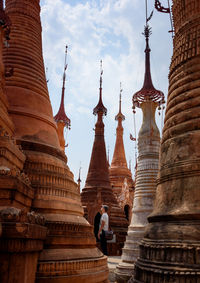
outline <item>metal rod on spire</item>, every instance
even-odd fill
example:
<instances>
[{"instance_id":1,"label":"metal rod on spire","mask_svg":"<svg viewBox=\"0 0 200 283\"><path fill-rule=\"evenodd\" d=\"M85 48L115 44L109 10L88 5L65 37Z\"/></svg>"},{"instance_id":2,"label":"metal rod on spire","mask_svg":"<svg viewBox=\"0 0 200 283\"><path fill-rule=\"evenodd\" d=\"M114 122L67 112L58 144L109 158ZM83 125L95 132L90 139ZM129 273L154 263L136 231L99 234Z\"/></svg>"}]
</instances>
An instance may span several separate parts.
<instances>
[{"instance_id":1,"label":"metal rod on spire","mask_svg":"<svg viewBox=\"0 0 200 283\"><path fill-rule=\"evenodd\" d=\"M102 64L102 60L100 60L100 81L99 96L99 101L97 105L93 110L93 114L96 115L99 113L97 112L103 112L103 115L106 115L107 114L107 110L104 106L102 100L102 79L103 71Z\"/></svg>"},{"instance_id":2,"label":"metal rod on spire","mask_svg":"<svg viewBox=\"0 0 200 283\"><path fill-rule=\"evenodd\" d=\"M148 15L147 17L148 11L147 4L147 0L145 1L146 3L146 24L147 26L147 21Z\"/></svg>"},{"instance_id":3,"label":"metal rod on spire","mask_svg":"<svg viewBox=\"0 0 200 283\"><path fill-rule=\"evenodd\" d=\"M100 89L102 89L102 79L103 71L102 64L102 60L100 60ZM101 96L101 91L100 94Z\"/></svg>"},{"instance_id":4,"label":"metal rod on spire","mask_svg":"<svg viewBox=\"0 0 200 283\"><path fill-rule=\"evenodd\" d=\"M66 44L65 54L64 65L63 80L63 88L65 88L66 73L67 65L66 61L67 63L67 55L68 47Z\"/></svg>"},{"instance_id":5,"label":"metal rod on spire","mask_svg":"<svg viewBox=\"0 0 200 283\"><path fill-rule=\"evenodd\" d=\"M120 89L119 102L119 112L121 112L121 107L122 93L123 89L122 88L122 84L120 81Z\"/></svg>"}]
</instances>

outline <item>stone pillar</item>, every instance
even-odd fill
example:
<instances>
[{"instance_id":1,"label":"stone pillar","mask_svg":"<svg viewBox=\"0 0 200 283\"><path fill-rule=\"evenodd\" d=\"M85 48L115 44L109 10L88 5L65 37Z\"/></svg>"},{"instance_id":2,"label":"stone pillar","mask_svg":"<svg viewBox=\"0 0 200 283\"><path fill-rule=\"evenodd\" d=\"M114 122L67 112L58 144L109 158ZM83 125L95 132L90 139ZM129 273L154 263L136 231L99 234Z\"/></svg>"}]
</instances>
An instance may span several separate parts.
<instances>
[{"instance_id":1,"label":"stone pillar","mask_svg":"<svg viewBox=\"0 0 200 283\"><path fill-rule=\"evenodd\" d=\"M161 145L160 166L157 190L155 204L153 212L148 219L150 223L148 226L141 244L140 256L135 266L135 278L130 282L147 282L151 283L160 282L199 282L200 274L200 188L200 151L199 149L200 139L200 38L199 34L200 28L200 0L178 0L173 2L173 14L175 33L173 55L170 68L169 81L169 90L163 135Z\"/></svg>"},{"instance_id":2,"label":"stone pillar","mask_svg":"<svg viewBox=\"0 0 200 283\"><path fill-rule=\"evenodd\" d=\"M159 131L155 122L155 111L157 107L157 103L150 101L148 102L143 102L141 106L143 113L143 123L138 136L138 159L135 190L131 223L128 229L128 233L123 250L121 261L117 267L116 272L116 278L117 282L127 282L131 275L132 277L134 264L139 254L139 243L143 237L145 228L147 224L147 216L152 212L156 186L156 179L158 171L159 148L160 144L160 136Z\"/></svg>"}]
</instances>

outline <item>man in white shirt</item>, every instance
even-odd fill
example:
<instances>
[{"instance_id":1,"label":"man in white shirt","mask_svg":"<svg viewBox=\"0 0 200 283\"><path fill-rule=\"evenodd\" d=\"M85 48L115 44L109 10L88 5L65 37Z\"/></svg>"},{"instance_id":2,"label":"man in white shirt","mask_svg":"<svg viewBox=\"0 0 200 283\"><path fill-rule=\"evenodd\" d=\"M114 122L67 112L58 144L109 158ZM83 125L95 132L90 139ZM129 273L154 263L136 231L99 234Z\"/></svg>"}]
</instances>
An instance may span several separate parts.
<instances>
[{"instance_id":1,"label":"man in white shirt","mask_svg":"<svg viewBox=\"0 0 200 283\"><path fill-rule=\"evenodd\" d=\"M105 237L105 231L108 231L109 227L109 218L107 213L108 211L108 206L106 205L102 205L101 209L101 213L102 215L100 221L100 225L98 235L98 237L100 240L102 252L105 254L103 255L107 255L107 239Z\"/></svg>"}]
</instances>

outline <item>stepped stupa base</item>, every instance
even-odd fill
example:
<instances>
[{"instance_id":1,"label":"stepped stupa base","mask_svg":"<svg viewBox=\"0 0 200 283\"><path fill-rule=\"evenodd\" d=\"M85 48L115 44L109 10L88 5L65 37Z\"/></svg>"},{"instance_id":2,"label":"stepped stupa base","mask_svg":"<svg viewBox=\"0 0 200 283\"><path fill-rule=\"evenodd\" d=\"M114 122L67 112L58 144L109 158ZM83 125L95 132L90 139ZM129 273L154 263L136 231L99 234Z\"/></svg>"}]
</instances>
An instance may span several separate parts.
<instances>
[{"instance_id":1,"label":"stepped stupa base","mask_svg":"<svg viewBox=\"0 0 200 283\"><path fill-rule=\"evenodd\" d=\"M36 283L94 283L107 283L108 274L109 272L107 267L107 257L105 256L96 248L92 249L91 248L87 249L77 249L77 251L74 249L64 249L44 250L41 254L39 259L38 270L36 276Z\"/></svg>"},{"instance_id":2,"label":"stepped stupa base","mask_svg":"<svg viewBox=\"0 0 200 283\"><path fill-rule=\"evenodd\" d=\"M120 283L124 283L128 282L128 281L133 275L134 265L134 261L133 263L127 262L120 262L116 268L115 273L115 277L117 282Z\"/></svg>"}]
</instances>

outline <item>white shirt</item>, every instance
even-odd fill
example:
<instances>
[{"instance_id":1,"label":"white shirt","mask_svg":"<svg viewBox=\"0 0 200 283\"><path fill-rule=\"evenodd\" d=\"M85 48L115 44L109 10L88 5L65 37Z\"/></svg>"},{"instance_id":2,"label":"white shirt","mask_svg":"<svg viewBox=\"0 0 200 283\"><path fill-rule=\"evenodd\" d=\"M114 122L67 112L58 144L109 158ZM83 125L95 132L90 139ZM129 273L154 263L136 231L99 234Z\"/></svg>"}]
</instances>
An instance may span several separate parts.
<instances>
[{"instance_id":1,"label":"white shirt","mask_svg":"<svg viewBox=\"0 0 200 283\"><path fill-rule=\"evenodd\" d=\"M109 218L107 213L103 213L100 220L100 228L103 220L104 221L104 225L103 229L104 231L108 231L109 225Z\"/></svg>"}]
</instances>

